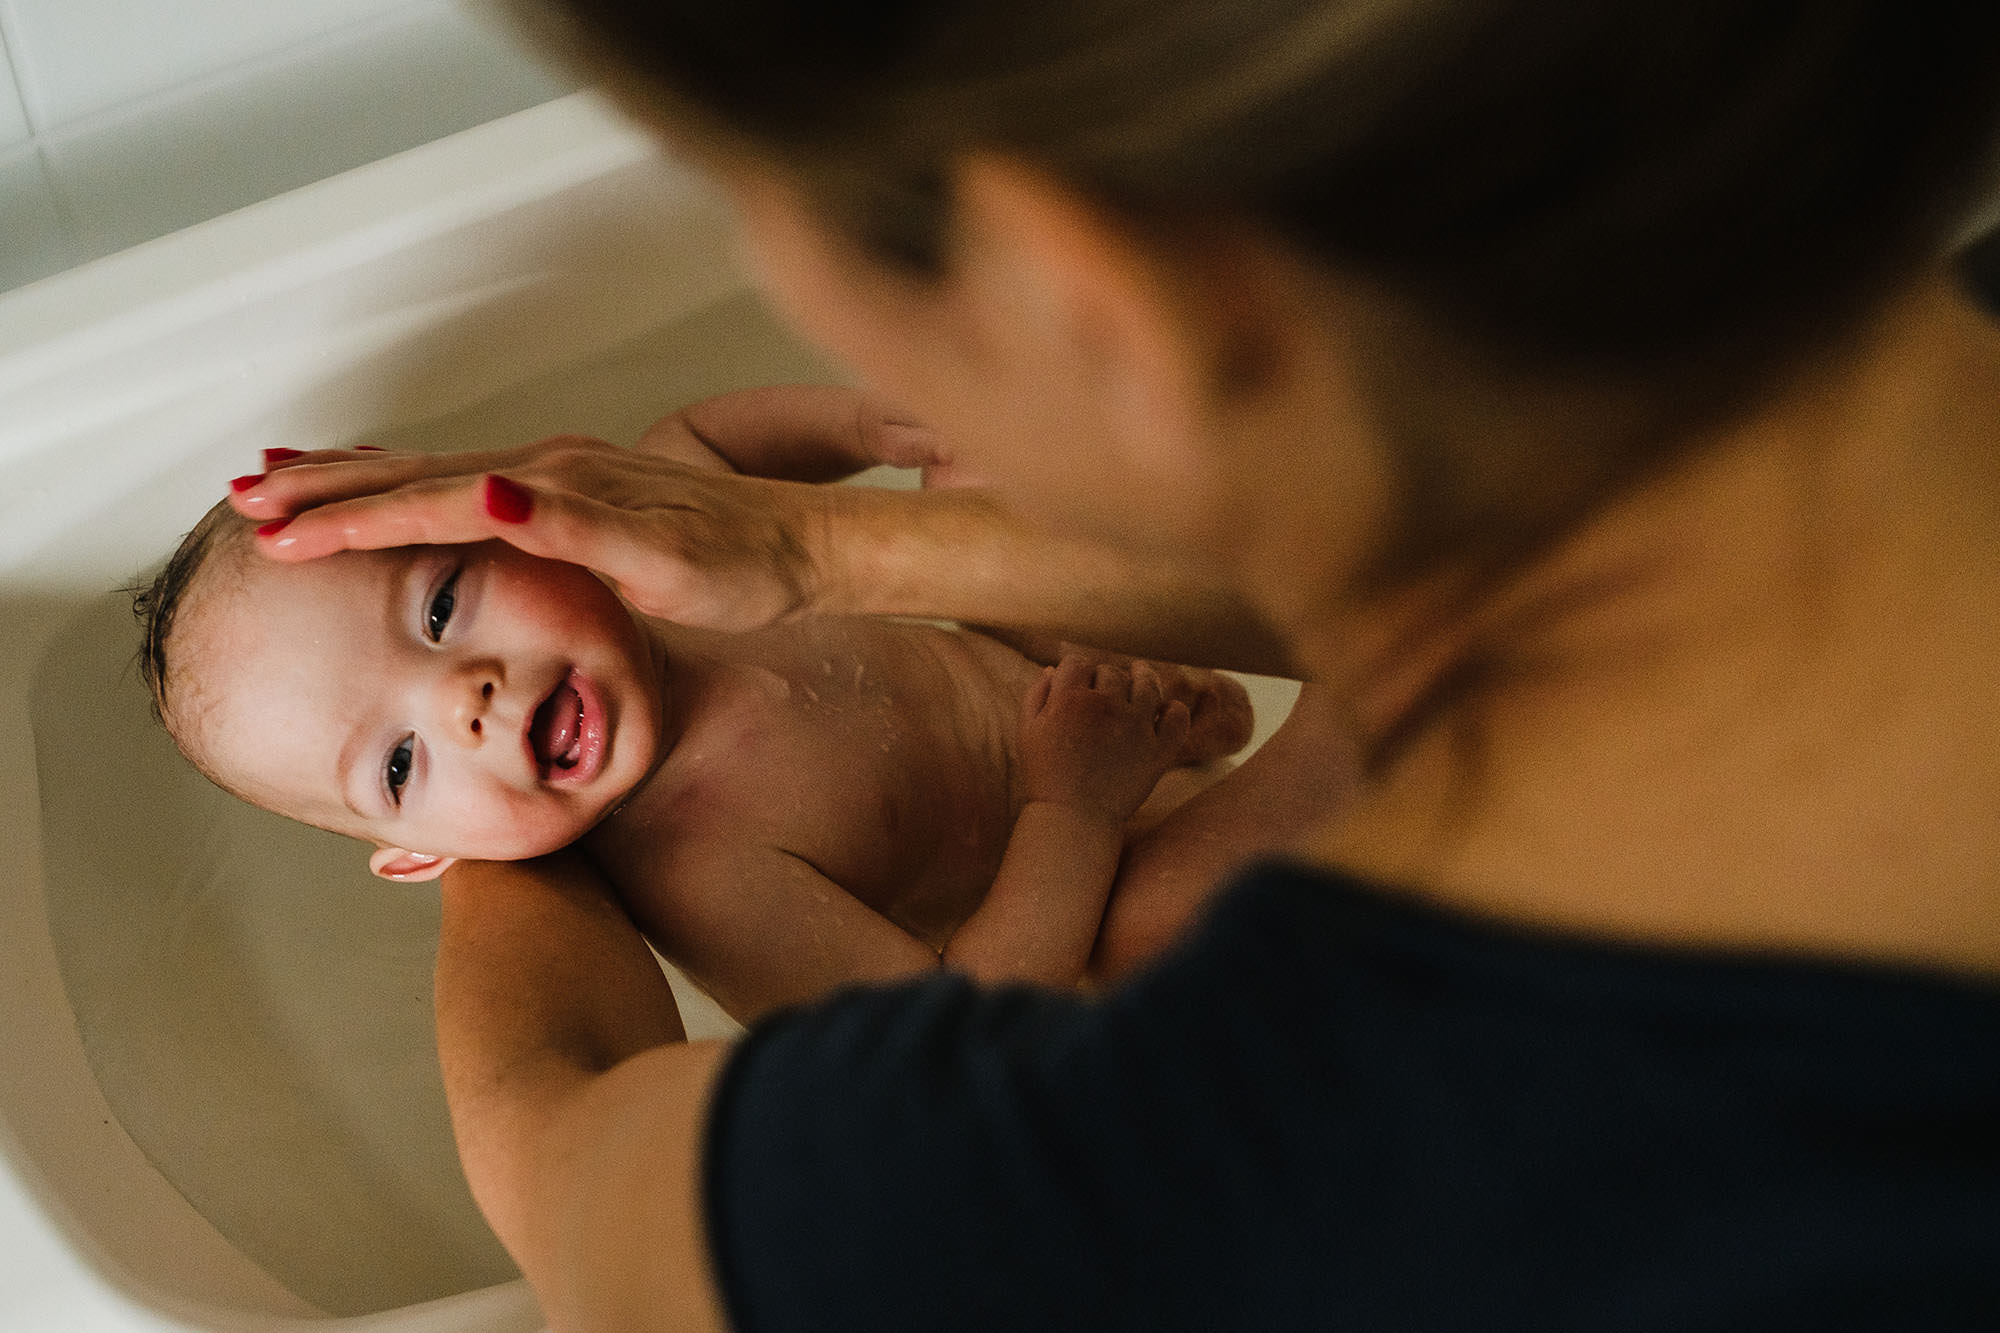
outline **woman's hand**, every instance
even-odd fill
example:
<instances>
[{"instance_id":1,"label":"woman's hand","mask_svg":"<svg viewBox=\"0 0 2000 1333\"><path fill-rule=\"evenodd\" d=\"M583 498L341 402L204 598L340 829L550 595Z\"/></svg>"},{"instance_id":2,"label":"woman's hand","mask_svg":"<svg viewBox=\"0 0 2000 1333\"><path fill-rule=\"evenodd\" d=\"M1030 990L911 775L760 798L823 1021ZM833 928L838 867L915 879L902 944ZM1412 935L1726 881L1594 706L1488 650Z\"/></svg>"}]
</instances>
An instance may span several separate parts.
<instances>
[{"instance_id":1,"label":"woman's hand","mask_svg":"<svg viewBox=\"0 0 2000 1333\"><path fill-rule=\"evenodd\" d=\"M503 540L533 554L583 565L606 577L640 612L693 625L740 631L805 614L865 614L948 619L1096 645L1146 657L1284 674L1290 657L1255 609L1210 571L1051 532L1010 512L936 437L865 393L837 387L784 386L742 391L699 402L655 425L629 450L586 437L564 436L504 450L410 456L363 450L267 451L267 473L239 479L231 503L260 524L257 545L272 558L302 561L342 550ZM879 464L922 468L924 492L816 485Z\"/></svg>"},{"instance_id":2,"label":"woman's hand","mask_svg":"<svg viewBox=\"0 0 2000 1333\"><path fill-rule=\"evenodd\" d=\"M277 560L306 560L342 550L503 540L535 555L584 565L607 577L641 613L724 629L750 629L811 608L816 590L811 551L820 494L814 486L733 475L583 437L559 437L507 450L432 456L344 451L313 452L274 461L272 471L231 497L238 511L259 521L257 545Z\"/></svg>"},{"instance_id":3,"label":"woman's hand","mask_svg":"<svg viewBox=\"0 0 2000 1333\"><path fill-rule=\"evenodd\" d=\"M505 450L445 455L392 455L375 450L267 451L267 473L232 496L238 512L260 520L259 546L273 558L302 561L341 550L502 539L533 554L588 566L613 581L629 602L646 614L717 628L748 629L815 608L823 585L820 547L828 499L812 486L784 484L833 480L880 463L931 470L948 463L934 436L868 394L833 386L780 386L723 394L658 421L630 451L584 436L561 436Z\"/></svg>"}]
</instances>

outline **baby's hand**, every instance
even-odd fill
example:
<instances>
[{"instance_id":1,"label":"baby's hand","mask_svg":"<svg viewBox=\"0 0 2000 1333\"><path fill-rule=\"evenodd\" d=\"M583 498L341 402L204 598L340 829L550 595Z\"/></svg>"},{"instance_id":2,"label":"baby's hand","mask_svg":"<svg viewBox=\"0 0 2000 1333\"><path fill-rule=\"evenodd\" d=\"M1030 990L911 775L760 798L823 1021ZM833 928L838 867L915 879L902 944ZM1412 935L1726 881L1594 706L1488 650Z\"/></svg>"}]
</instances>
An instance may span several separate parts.
<instances>
[{"instance_id":1,"label":"baby's hand","mask_svg":"<svg viewBox=\"0 0 2000 1333\"><path fill-rule=\"evenodd\" d=\"M1066 654L1059 666L1047 669L1025 697L1020 750L1028 800L1068 805L1118 826L1137 812L1163 773L1173 766L1190 733L1191 715L1186 702L1165 699L1159 674L1146 662L1134 662L1128 667L1097 662L1082 654Z\"/></svg>"}]
</instances>

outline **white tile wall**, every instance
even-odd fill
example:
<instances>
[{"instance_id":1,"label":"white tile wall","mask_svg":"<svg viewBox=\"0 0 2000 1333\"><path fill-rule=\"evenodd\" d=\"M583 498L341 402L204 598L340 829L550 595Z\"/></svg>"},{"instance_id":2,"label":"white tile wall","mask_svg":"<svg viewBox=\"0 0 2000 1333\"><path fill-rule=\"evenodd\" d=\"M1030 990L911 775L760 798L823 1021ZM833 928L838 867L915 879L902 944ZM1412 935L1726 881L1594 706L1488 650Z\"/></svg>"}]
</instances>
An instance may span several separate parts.
<instances>
[{"instance_id":1,"label":"white tile wall","mask_svg":"<svg viewBox=\"0 0 2000 1333\"><path fill-rule=\"evenodd\" d=\"M0 0L0 11L17 48L17 67L35 126L46 131L93 113L334 30L345 24L411 5L414 0Z\"/></svg>"},{"instance_id":2,"label":"white tile wall","mask_svg":"<svg viewBox=\"0 0 2000 1333\"><path fill-rule=\"evenodd\" d=\"M566 90L560 82L523 58L496 34L449 7L425 6L315 44L310 59L266 59L146 99L48 138L49 157L92 253L109 252L548 99Z\"/></svg>"},{"instance_id":3,"label":"white tile wall","mask_svg":"<svg viewBox=\"0 0 2000 1333\"><path fill-rule=\"evenodd\" d=\"M0 0L0 33L10 60L0 64L0 290L558 96L573 85L521 51L472 5L448 0Z\"/></svg>"}]
</instances>

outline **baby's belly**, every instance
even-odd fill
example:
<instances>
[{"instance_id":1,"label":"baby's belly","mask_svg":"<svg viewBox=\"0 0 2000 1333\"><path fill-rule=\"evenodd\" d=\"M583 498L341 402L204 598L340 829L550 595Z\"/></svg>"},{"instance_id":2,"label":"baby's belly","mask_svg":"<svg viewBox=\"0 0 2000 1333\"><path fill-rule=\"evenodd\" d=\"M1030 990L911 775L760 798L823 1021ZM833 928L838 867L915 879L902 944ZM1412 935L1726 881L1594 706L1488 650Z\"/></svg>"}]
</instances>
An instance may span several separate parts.
<instances>
[{"instance_id":1,"label":"baby's belly","mask_svg":"<svg viewBox=\"0 0 2000 1333\"><path fill-rule=\"evenodd\" d=\"M875 694L860 698L851 716L828 737L833 743L826 758L830 807L818 822L816 864L852 894L913 935L939 949L979 904L997 872L1021 804L1015 761L1021 699L1037 668L991 639L900 625L894 651L869 655L882 676Z\"/></svg>"}]
</instances>

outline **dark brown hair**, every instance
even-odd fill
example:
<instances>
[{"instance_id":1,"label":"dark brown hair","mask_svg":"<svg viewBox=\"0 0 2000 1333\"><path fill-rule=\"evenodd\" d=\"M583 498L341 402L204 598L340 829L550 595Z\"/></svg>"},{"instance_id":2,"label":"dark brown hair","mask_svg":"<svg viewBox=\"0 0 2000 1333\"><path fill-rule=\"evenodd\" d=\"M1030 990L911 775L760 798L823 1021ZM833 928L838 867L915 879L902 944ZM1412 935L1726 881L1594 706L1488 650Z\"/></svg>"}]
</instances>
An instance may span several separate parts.
<instances>
[{"instance_id":1,"label":"dark brown hair","mask_svg":"<svg viewBox=\"0 0 2000 1333\"><path fill-rule=\"evenodd\" d=\"M156 717L174 731L169 696L169 645L184 598L214 557L247 533L249 525L224 502L216 504L185 536L157 574L150 581L132 589L132 609L141 626L142 640L138 658L141 675L148 687Z\"/></svg>"},{"instance_id":2,"label":"dark brown hair","mask_svg":"<svg viewBox=\"0 0 2000 1333\"><path fill-rule=\"evenodd\" d=\"M1414 550L1469 540L1482 528L1543 529L1644 468L1691 427L1851 330L1918 264L1934 259L1993 172L2000 99L2000 5L1948 0L893 0L859 6L764 0L509 0L528 27L584 56L648 114L700 142L760 156L796 178L832 225L911 272L937 271L949 253L951 166L971 150L1012 152L1056 171L1101 201L1138 217L1239 216L1389 298L1369 336L1377 406L1405 458Z\"/></svg>"}]
</instances>

